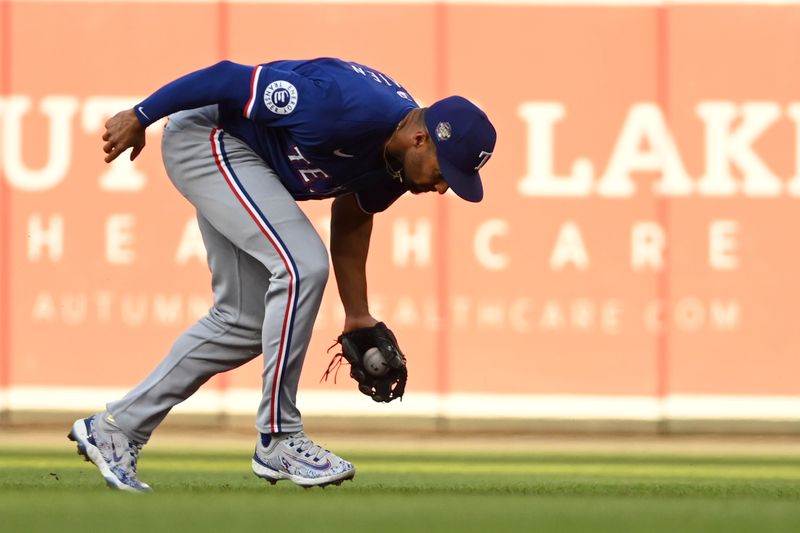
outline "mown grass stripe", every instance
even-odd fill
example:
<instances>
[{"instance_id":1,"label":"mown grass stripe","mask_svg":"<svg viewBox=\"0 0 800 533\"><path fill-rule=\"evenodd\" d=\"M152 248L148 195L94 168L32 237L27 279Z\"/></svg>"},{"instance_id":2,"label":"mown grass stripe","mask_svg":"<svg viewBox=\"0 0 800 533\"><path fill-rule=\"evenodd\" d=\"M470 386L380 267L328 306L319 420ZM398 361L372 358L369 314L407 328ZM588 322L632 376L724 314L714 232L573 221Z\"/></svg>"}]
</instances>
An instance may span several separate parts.
<instances>
[{"instance_id":1,"label":"mown grass stripe","mask_svg":"<svg viewBox=\"0 0 800 533\"><path fill-rule=\"evenodd\" d=\"M518 462L494 463L446 461L402 462L367 460L356 461L358 471L385 474L448 474L463 475L492 474L508 476L554 475L559 476L632 477L661 478L667 479L682 478L753 479L800 480L800 465L749 465L739 466L706 464L684 465L596 463L592 464ZM248 458L244 457L234 460L229 459L212 461L183 458L154 458L141 462L140 468L142 472L216 472L237 471L250 468ZM65 469L90 469L94 467L77 458L0 458L0 468Z\"/></svg>"}]
</instances>

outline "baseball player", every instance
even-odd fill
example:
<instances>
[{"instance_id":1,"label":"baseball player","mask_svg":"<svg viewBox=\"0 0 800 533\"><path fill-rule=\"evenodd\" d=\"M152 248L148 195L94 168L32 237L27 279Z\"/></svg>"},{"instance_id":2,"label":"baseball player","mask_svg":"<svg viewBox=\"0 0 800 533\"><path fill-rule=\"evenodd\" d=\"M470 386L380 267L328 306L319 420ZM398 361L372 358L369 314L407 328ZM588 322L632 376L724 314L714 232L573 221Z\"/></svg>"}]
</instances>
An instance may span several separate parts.
<instances>
[{"instance_id":1,"label":"baseball player","mask_svg":"<svg viewBox=\"0 0 800 533\"><path fill-rule=\"evenodd\" d=\"M404 373L405 362L390 331L369 313L365 267L374 213L385 211L403 193L445 192L449 189L470 202L481 201L483 192L479 171L493 153L497 133L485 114L466 99L454 95L421 109L409 93L391 77L361 64L330 58L286 60L250 66L224 61L172 81L135 106L108 119L103 137L107 163L129 149L132 160L145 148L145 128L162 118L169 117L162 139L162 157L169 178L195 208L212 275L213 305L208 314L182 334L154 371L124 397L107 405L105 411L75 422L69 435L82 455L96 465L110 487L127 491L149 491L151 487L137 478L138 453L167 414L215 374L233 369L263 353L263 396L257 411L256 427L259 433L251 466L255 474L272 483L285 478L303 486L338 484L355 476L354 465L313 442L304 432L296 397L303 362L328 275L329 263L327 249L296 201L332 198L330 254L345 315L343 333L367 332L367 345L389 344L390 363ZM378 401L391 401L403 391L380 385L377 389L360 381L359 388Z\"/></svg>"}]
</instances>

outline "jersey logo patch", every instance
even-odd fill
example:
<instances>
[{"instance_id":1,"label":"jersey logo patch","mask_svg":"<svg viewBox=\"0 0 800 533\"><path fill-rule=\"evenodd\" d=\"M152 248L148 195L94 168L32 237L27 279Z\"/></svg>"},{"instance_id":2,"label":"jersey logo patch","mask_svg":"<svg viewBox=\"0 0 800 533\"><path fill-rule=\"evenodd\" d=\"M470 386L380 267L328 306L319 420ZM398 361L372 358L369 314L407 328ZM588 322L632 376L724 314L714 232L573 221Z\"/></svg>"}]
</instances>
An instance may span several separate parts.
<instances>
[{"instance_id":1,"label":"jersey logo patch","mask_svg":"<svg viewBox=\"0 0 800 533\"><path fill-rule=\"evenodd\" d=\"M294 85L284 80L278 80L269 84L266 88L264 94L264 102L266 106L271 112L281 115L288 115L296 108L298 100L298 92Z\"/></svg>"}]
</instances>

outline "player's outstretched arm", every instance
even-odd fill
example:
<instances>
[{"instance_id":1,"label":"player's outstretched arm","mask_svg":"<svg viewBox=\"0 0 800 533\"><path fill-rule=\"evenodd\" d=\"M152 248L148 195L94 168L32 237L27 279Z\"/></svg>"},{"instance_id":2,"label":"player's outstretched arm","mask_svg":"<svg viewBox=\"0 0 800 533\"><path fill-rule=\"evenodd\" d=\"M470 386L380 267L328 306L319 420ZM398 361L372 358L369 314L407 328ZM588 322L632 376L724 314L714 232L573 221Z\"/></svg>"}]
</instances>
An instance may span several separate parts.
<instances>
[{"instance_id":1,"label":"player's outstretched arm","mask_svg":"<svg viewBox=\"0 0 800 533\"><path fill-rule=\"evenodd\" d=\"M173 81L162 87L131 109L119 113L106 122L106 131L103 137L107 164L131 147L131 160L135 159L145 146L145 130L149 125L174 112L181 110L199 108L207 105L224 103L234 107L244 107L249 97L253 67L226 61L221 61L207 68L193 72Z\"/></svg>"},{"instance_id":2,"label":"player's outstretched arm","mask_svg":"<svg viewBox=\"0 0 800 533\"><path fill-rule=\"evenodd\" d=\"M109 119L105 125L106 130L102 138L106 142L102 150L107 154L105 158L105 163L110 163L126 150L131 148L130 160L134 160L145 147L145 128L138 119L134 111L130 109L118 113Z\"/></svg>"},{"instance_id":3,"label":"player's outstretched arm","mask_svg":"<svg viewBox=\"0 0 800 533\"><path fill-rule=\"evenodd\" d=\"M331 257L340 297L345 311L344 332L359 328L374 326L378 322L369 312L367 294L366 263L369 247L373 221L373 215L364 212L359 206L353 193L334 199L331 212Z\"/></svg>"}]
</instances>

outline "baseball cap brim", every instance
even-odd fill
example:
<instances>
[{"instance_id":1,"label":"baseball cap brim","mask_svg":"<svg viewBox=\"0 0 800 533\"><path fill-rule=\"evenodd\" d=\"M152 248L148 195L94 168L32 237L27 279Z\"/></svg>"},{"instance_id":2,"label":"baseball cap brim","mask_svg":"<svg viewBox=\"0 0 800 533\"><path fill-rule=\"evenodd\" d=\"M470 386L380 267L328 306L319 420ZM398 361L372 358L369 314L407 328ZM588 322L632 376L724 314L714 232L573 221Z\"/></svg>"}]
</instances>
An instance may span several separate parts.
<instances>
[{"instance_id":1,"label":"baseball cap brim","mask_svg":"<svg viewBox=\"0 0 800 533\"><path fill-rule=\"evenodd\" d=\"M478 172L472 173L466 173L450 163L445 158L437 157L441 172L450 189L462 199L472 202L479 202L483 199L484 193L481 179Z\"/></svg>"}]
</instances>

